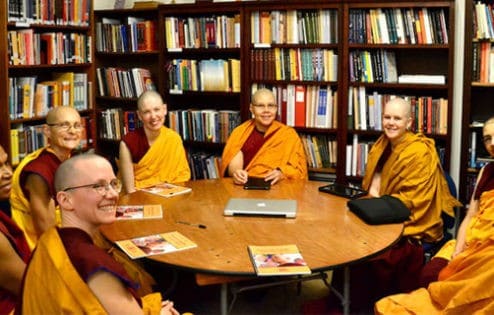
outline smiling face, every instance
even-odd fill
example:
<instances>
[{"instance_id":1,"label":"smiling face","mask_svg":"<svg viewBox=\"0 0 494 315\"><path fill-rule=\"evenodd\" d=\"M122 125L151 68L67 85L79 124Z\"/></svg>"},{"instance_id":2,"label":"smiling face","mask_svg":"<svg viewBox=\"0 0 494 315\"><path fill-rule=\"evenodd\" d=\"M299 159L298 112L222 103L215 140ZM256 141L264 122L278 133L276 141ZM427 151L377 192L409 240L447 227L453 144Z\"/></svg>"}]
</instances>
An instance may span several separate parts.
<instances>
[{"instance_id":1,"label":"smiling face","mask_svg":"<svg viewBox=\"0 0 494 315\"><path fill-rule=\"evenodd\" d=\"M61 107L57 107L53 109L48 113L44 130L46 136L51 147L56 150L69 151L69 152L78 147L80 142L83 130L79 113L72 107L63 106Z\"/></svg>"},{"instance_id":2,"label":"smiling face","mask_svg":"<svg viewBox=\"0 0 494 315\"><path fill-rule=\"evenodd\" d=\"M8 156L4 150L2 146L0 146L0 200L5 200L9 199L10 194L11 190L12 178L12 169L10 165L8 160Z\"/></svg>"},{"instance_id":3,"label":"smiling face","mask_svg":"<svg viewBox=\"0 0 494 315\"><path fill-rule=\"evenodd\" d=\"M410 105L404 100L400 98L396 98L391 100L385 105L383 113L383 126L384 132L386 136L390 141L392 145L394 145L400 142L407 131L408 128L410 128L412 121L410 115Z\"/></svg>"},{"instance_id":4,"label":"smiling face","mask_svg":"<svg viewBox=\"0 0 494 315\"><path fill-rule=\"evenodd\" d=\"M138 112L138 118L142 121L144 129L151 132L155 131L159 131L164 124L165 117L167 113L167 108L158 93L148 93L139 101Z\"/></svg>"},{"instance_id":5,"label":"smiling face","mask_svg":"<svg viewBox=\"0 0 494 315\"><path fill-rule=\"evenodd\" d=\"M116 208L119 197L119 192L109 186L101 193L91 186L68 189L67 188L85 185L98 184L106 185L116 178L110 163L105 159L99 156L95 156L88 159L78 159L69 169L65 171L70 173L71 178L58 185L58 190L62 190L57 193L57 199L62 209L62 214L63 226L73 226L78 227L91 234L101 225L111 223L116 220Z\"/></svg>"},{"instance_id":6,"label":"smiling face","mask_svg":"<svg viewBox=\"0 0 494 315\"><path fill-rule=\"evenodd\" d=\"M494 157L494 118L491 118L485 122L483 130L483 142L486 149L490 156Z\"/></svg>"},{"instance_id":7,"label":"smiling face","mask_svg":"<svg viewBox=\"0 0 494 315\"><path fill-rule=\"evenodd\" d=\"M254 117L256 129L262 132L265 132L273 122L275 120L277 112L277 106L275 98L273 93L267 89L257 90L252 99L252 102L250 106L250 110Z\"/></svg>"}]
</instances>

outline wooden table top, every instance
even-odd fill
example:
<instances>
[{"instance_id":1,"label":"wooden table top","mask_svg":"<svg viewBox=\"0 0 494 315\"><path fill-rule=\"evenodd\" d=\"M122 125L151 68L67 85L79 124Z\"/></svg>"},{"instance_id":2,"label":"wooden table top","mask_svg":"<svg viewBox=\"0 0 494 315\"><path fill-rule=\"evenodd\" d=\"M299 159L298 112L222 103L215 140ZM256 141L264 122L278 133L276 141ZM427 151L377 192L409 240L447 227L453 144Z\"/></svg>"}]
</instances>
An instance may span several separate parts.
<instances>
[{"instance_id":1,"label":"wooden table top","mask_svg":"<svg viewBox=\"0 0 494 315\"><path fill-rule=\"evenodd\" d=\"M168 265L197 272L237 276L251 276L255 274L247 249L247 245L273 245L296 244L312 271L322 271L338 267L366 259L383 251L399 239L403 229L403 224L375 225L367 225L346 208L347 199L319 192L317 187L328 184L324 182L297 180L285 180L273 186L270 191L244 190L242 186L234 185L231 178L215 180L201 180L188 182L184 185L193 188L191 193L166 198L143 192L138 192L120 197L120 204L162 204L164 218L143 220L119 221L101 228L104 236L113 241L159 233L178 231L196 243L199 247L166 254L147 257ZM297 199L298 212L296 219L264 217L223 217L223 208L231 197L245 198ZM206 225L206 229L177 223L181 221Z\"/></svg>"}]
</instances>

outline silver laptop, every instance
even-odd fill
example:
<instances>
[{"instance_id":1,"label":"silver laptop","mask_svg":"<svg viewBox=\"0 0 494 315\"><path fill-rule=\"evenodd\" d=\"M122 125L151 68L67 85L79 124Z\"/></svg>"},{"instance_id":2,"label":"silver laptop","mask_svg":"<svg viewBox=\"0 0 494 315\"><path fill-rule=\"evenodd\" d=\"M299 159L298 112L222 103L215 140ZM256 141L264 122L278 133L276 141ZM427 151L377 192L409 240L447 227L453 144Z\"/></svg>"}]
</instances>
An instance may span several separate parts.
<instances>
[{"instance_id":1,"label":"silver laptop","mask_svg":"<svg viewBox=\"0 0 494 315\"><path fill-rule=\"evenodd\" d=\"M297 210L297 200L279 199L261 199L239 198L231 198L228 202L224 210L224 216L242 215L263 216L277 216L289 218L295 218Z\"/></svg>"}]
</instances>

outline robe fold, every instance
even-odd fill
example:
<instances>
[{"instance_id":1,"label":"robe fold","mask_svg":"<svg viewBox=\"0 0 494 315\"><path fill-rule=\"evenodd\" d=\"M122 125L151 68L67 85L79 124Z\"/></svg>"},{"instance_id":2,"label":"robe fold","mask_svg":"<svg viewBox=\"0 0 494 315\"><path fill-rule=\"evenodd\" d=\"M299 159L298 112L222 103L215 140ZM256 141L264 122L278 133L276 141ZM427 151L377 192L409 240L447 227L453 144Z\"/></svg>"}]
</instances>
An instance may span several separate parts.
<instances>
[{"instance_id":1,"label":"robe fold","mask_svg":"<svg viewBox=\"0 0 494 315\"><path fill-rule=\"evenodd\" d=\"M400 199L411 211L411 217L405 224L403 235L428 242L434 242L440 240L443 234L441 212L444 211L450 215L454 215L453 207L462 205L450 194L448 186L443 173L433 140L421 134L415 134L407 132L401 142L394 147L383 167L381 175L380 195L390 195ZM382 135L372 147L369 153L365 175L361 186L368 191L380 158L386 148L390 143L386 136Z\"/></svg>"},{"instance_id":2,"label":"robe fold","mask_svg":"<svg viewBox=\"0 0 494 315\"><path fill-rule=\"evenodd\" d=\"M181 138L175 131L163 126L158 137L141 159L137 162L133 162L135 188L138 189L165 182L173 183L184 182L190 180L190 170ZM127 145L131 153L135 151L132 148L136 142L143 141L147 141L144 132L137 130L126 135L123 140Z\"/></svg>"},{"instance_id":3,"label":"robe fold","mask_svg":"<svg viewBox=\"0 0 494 315\"><path fill-rule=\"evenodd\" d=\"M52 227L42 235L27 267L22 292L22 310L15 310L26 314L108 314L97 298L93 293L74 265L65 249L64 245L57 229ZM120 266L114 267L117 263L109 260L113 259L108 255L107 259L99 259L102 268L119 278L135 297L135 293L129 285L132 282ZM161 309L161 298L159 293L155 293L140 300L145 314L159 314ZM91 259L95 257L85 257Z\"/></svg>"},{"instance_id":4,"label":"robe fold","mask_svg":"<svg viewBox=\"0 0 494 315\"><path fill-rule=\"evenodd\" d=\"M263 177L276 168L280 168L286 178L291 179L308 179L306 157L301 140L295 130L277 121L273 121L272 125L269 127L264 136L267 140L252 159L249 164L243 167L250 176ZM225 146L222 157L220 172L221 176L224 176L229 164L235 156L241 149L255 127L254 119L252 119L243 123L234 129L229 138Z\"/></svg>"}]
</instances>

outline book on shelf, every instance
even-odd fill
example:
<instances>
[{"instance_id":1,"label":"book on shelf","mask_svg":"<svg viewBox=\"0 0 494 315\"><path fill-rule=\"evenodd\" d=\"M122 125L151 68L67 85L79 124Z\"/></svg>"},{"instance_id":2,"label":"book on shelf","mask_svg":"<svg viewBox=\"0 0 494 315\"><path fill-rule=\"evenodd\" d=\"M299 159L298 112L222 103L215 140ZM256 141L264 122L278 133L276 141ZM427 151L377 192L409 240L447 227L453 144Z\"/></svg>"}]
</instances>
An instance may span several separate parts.
<instances>
[{"instance_id":1,"label":"book on shelf","mask_svg":"<svg viewBox=\"0 0 494 315\"><path fill-rule=\"evenodd\" d=\"M162 208L161 204L152 204L148 205L121 205L117 206L116 213L117 220L125 220L146 219L153 219L162 218L163 216Z\"/></svg>"},{"instance_id":2,"label":"book on shelf","mask_svg":"<svg viewBox=\"0 0 494 315\"><path fill-rule=\"evenodd\" d=\"M124 240L118 241L116 243L130 258L134 259L153 255L157 255L180 251L196 247L198 245L179 232L175 231L172 232L156 234Z\"/></svg>"},{"instance_id":3,"label":"book on shelf","mask_svg":"<svg viewBox=\"0 0 494 315\"><path fill-rule=\"evenodd\" d=\"M310 274L311 270L307 265L300 252L297 246L293 244L287 244L289 245L257 246L252 245L248 246L248 251L255 270L258 276L292 275Z\"/></svg>"},{"instance_id":4,"label":"book on shelf","mask_svg":"<svg viewBox=\"0 0 494 315\"><path fill-rule=\"evenodd\" d=\"M176 185L169 183L162 183L148 187L139 189L142 191L154 194L168 198L171 197L182 194L188 193L192 191L192 189L188 187Z\"/></svg>"},{"instance_id":5,"label":"book on shelf","mask_svg":"<svg viewBox=\"0 0 494 315\"><path fill-rule=\"evenodd\" d=\"M409 75L403 74L398 77L398 83L402 83L423 84L445 84L446 79L444 75L419 75L421 74L413 75Z\"/></svg>"}]
</instances>

